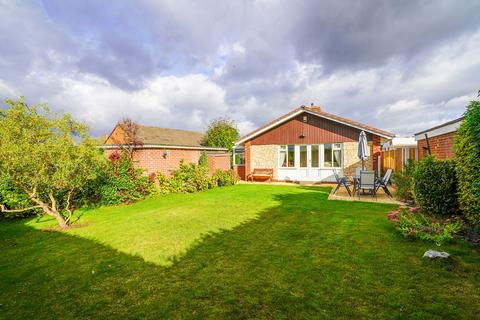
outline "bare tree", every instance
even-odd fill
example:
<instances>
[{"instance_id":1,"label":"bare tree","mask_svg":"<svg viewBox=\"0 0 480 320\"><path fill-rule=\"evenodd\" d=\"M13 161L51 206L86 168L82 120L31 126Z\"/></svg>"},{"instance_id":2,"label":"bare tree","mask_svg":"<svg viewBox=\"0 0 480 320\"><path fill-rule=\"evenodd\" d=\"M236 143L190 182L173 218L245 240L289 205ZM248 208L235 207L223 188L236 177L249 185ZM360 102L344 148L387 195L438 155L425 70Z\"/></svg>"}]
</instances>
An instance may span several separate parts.
<instances>
[{"instance_id":1,"label":"bare tree","mask_svg":"<svg viewBox=\"0 0 480 320\"><path fill-rule=\"evenodd\" d=\"M129 118L124 118L119 124L123 130L123 134L119 137L111 137L114 143L119 146L120 150L128 156L129 160L132 160L135 150L140 147L145 143L140 139L139 134L139 125L135 122Z\"/></svg>"}]
</instances>

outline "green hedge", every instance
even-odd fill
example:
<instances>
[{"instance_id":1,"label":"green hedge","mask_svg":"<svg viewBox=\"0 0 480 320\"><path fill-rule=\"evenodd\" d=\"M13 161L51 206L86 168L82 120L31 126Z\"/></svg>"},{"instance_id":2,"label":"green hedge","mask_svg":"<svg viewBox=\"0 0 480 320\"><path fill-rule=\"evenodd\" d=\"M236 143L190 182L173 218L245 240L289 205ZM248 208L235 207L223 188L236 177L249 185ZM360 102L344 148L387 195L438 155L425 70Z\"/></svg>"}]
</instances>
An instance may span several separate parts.
<instances>
[{"instance_id":1,"label":"green hedge","mask_svg":"<svg viewBox=\"0 0 480 320\"><path fill-rule=\"evenodd\" d=\"M456 155L459 198L460 207L464 215L469 222L474 225L480 225L480 101L472 101L468 107L463 121L455 136L455 151Z\"/></svg>"},{"instance_id":2,"label":"green hedge","mask_svg":"<svg viewBox=\"0 0 480 320\"><path fill-rule=\"evenodd\" d=\"M455 164L454 160L435 160L430 156L417 163L413 176L413 192L416 203L425 213L432 214L447 215L459 213L459 209L457 197L457 182Z\"/></svg>"},{"instance_id":3,"label":"green hedge","mask_svg":"<svg viewBox=\"0 0 480 320\"><path fill-rule=\"evenodd\" d=\"M415 161L409 159L407 163L404 167L402 171L395 171L393 174L392 179L394 183L397 190L396 195L397 199L405 201L409 201L413 200L412 188L413 184L413 173L415 169Z\"/></svg>"}]
</instances>

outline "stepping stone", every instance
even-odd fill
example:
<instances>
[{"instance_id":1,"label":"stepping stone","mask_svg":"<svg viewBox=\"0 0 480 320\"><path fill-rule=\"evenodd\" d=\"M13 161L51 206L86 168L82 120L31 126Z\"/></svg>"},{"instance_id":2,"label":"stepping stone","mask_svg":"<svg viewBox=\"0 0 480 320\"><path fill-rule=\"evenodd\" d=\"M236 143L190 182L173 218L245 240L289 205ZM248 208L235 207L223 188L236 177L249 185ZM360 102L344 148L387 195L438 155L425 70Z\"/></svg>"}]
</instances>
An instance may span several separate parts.
<instances>
[{"instance_id":1,"label":"stepping stone","mask_svg":"<svg viewBox=\"0 0 480 320\"><path fill-rule=\"evenodd\" d=\"M427 257L431 259L442 258L447 258L451 255L449 253L445 252L441 252L434 250L429 250L424 253L423 257Z\"/></svg>"}]
</instances>

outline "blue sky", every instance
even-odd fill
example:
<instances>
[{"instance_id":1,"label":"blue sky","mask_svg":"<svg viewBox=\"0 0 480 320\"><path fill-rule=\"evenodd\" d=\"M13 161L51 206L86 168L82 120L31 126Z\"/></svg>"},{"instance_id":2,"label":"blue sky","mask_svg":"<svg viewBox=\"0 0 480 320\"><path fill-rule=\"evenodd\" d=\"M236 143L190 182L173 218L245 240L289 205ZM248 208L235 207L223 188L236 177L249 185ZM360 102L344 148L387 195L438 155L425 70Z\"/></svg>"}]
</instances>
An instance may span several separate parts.
<instances>
[{"instance_id":1,"label":"blue sky","mask_svg":"<svg viewBox=\"0 0 480 320\"><path fill-rule=\"evenodd\" d=\"M233 118L244 133L302 104L318 103L326 111L403 135L407 135L460 116L469 100L473 99L480 88L480 1L297 1L137 1L54 1L0 1L0 94L1 98L25 96L29 103L47 102L52 109L69 112L90 125L95 136L108 131L123 117L129 117L143 124L198 130L203 130L211 119L226 115Z\"/></svg>"}]
</instances>

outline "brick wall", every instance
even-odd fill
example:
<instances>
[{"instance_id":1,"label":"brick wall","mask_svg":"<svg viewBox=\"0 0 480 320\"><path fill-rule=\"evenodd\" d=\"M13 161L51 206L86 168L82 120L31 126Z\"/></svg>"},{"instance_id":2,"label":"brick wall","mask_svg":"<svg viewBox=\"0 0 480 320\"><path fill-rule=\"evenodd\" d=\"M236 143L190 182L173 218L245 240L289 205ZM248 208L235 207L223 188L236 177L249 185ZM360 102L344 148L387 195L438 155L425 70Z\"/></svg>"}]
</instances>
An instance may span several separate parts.
<instances>
[{"instance_id":1,"label":"brick wall","mask_svg":"<svg viewBox=\"0 0 480 320\"><path fill-rule=\"evenodd\" d=\"M434 155L436 159L448 159L454 157L454 142L455 132L449 133L429 138L429 142L430 148L432 155ZM428 154L428 151L422 147L427 147L426 139L422 139L417 141L418 149L418 159L420 160Z\"/></svg>"},{"instance_id":2,"label":"brick wall","mask_svg":"<svg viewBox=\"0 0 480 320\"><path fill-rule=\"evenodd\" d=\"M177 169L179 166L182 159L187 163L198 163L200 158L201 152L200 150L181 149L163 149L153 148L149 149L144 149L136 150L134 154L134 161L135 167L144 169L146 174L160 172L168 176L172 170ZM213 172L217 169L226 170L230 170L230 154L221 154L219 155L209 154L209 171ZM107 158L111 153L116 152L114 148L105 150Z\"/></svg>"},{"instance_id":3,"label":"brick wall","mask_svg":"<svg viewBox=\"0 0 480 320\"><path fill-rule=\"evenodd\" d=\"M231 169L231 154L220 154L216 155L212 154L209 154L208 157L209 172L212 174L217 170L227 171Z\"/></svg>"}]
</instances>

